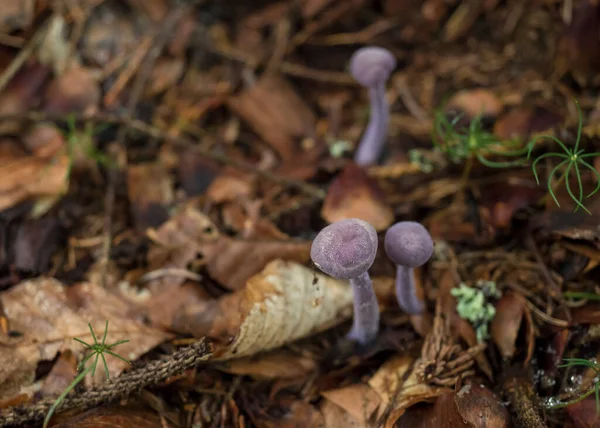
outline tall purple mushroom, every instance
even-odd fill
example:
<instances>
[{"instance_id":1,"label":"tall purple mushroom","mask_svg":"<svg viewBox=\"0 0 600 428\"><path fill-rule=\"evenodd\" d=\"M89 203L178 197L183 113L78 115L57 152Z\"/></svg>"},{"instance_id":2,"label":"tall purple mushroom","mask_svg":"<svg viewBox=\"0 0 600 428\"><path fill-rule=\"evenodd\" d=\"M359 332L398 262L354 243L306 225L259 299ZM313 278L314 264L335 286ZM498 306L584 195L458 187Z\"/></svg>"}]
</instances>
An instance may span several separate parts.
<instances>
[{"instance_id":1,"label":"tall purple mushroom","mask_svg":"<svg viewBox=\"0 0 600 428\"><path fill-rule=\"evenodd\" d=\"M425 227L419 223L415 222L406 221L397 223L390 227L385 234L384 246L387 256L397 265L396 290L396 295L399 306L406 312L410 314L419 314L423 312L424 306L417 296L413 269L424 264L429 260L433 253L434 247L433 239Z\"/></svg>"},{"instance_id":2,"label":"tall purple mushroom","mask_svg":"<svg viewBox=\"0 0 600 428\"><path fill-rule=\"evenodd\" d=\"M378 240L376 231L370 224L359 219L352 218L340 220L327 226L315 237L311 247L311 259L320 270L337 279L349 280L353 290L353 298L354 312L353 325L347 337L362 344L366 344L375 338L378 332L380 315L379 307L368 272L375 259L378 245Z\"/></svg>"},{"instance_id":3,"label":"tall purple mushroom","mask_svg":"<svg viewBox=\"0 0 600 428\"><path fill-rule=\"evenodd\" d=\"M354 160L358 165L363 166L374 163L378 160L386 140L389 117L389 108L385 96L385 85L391 73L396 67L396 59L389 50L379 47L364 47L354 53L350 61L350 72L357 82L368 89L371 107L370 118L365 132L362 137L355 154Z\"/></svg>"}]
</instances>

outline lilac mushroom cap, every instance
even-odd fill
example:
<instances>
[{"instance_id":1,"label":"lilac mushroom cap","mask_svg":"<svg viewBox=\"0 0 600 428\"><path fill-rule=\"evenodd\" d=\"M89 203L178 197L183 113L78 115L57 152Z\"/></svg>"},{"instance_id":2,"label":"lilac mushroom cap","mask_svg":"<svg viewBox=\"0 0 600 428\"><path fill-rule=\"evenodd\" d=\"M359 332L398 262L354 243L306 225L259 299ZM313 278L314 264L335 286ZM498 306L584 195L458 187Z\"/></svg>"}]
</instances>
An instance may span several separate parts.
<instances>
[{"instance_id":1,"label":"lilac mushroom cap","mask_svg":"<svg viewBox=\"0 0 600 428\"><path fill-rule=\"evenodd\" d=\"M363 86L368 88L377 86L378 84L385 83L389 78L391 74L396 67L396 59L390 51L384 48L371 46L358 49L352 56L350 62L350 72L354 79Z\"/></svg>"},{"instance_id":2,"label":"lilac mushroom cap","mask_svg":"<svg viewBox=\"0 0 600 428\"><path fill-rule=\"evenodd\" d=\"M350 61L350 73L359 84L368 88L371 108L369 122L355 153L354 160L358 165L363 166L375 163L380 157L387 135L387 130L389 119L389 107L385 98L385 85L391 74L396 67L396 60L391 52L384 48L371 46L359 49L353 55Z\"/></svg>"},{"instance_id":3,"label":"lilac mushroom cap","mask_svg":"<svg viewBox=\"0 0 600 428\"><path fill-rule=\"evenodd\" d=\"M377 252L378 242L376 230L368 223L362 220L352 218L342 220L329 225L322 229L313 242L311 248L311 258L319 269L333 277L347 280L355 277L367 271L373 263Z\"/></svg>"},{"instance_id":4,"label":"lilac mushroom cap","mask_svg":"<svg viewBox=\"0 0 600 428\"><path fill-rule=\"evenodd\" d=\"M385 237L384 244L384 248L389 258L397 265L396 288L396 294L399 306L406 312L412 314L418 314L422 313L424 308L422 303L417 296L413 269L426 263L432 256L434 249L433 239L425 227L418 222L398 222L387 230Z\"/></svg>"},{"instance_id":5,"label":"lilac mushroom cap","mask_svg":"<svg viewBox=\"0 0 600 428\"><path fill-rule=\"evenodd\" d=\"M364 345L373 340L378 333L380 316L378 302L372 287L372 283L367 271L373 263L377 252L378 240L376 230L368 223L359 219L352 218L338 221L325 227L315 238L311 247L311 258L316 266L324 272L335 278L349 280L353 293L354 318L352 328L347 336L351 340L356 341Z\"/></svg>"}]
</instances>

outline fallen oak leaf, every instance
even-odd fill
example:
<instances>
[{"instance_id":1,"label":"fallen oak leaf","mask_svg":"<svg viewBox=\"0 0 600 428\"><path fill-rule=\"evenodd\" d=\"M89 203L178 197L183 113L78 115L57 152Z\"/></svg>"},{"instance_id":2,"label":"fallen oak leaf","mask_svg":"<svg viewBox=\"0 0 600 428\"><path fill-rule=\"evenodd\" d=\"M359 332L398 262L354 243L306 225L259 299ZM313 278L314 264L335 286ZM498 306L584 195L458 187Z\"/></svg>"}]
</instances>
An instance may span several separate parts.
<instances>
[{"instance_id":1,"label":"fallen oak leaf","mask_svg":"<svg viewBox=\"0 0 600 428\"><path fill-rule=\"evenodd\" d=\"M352 312L352 290L346 283L334 279L294 262L277 259L271 262L259 273L250 278L247 282L246 287L210 303L204 303L183 308L179 316L174 321L172 328L178 332L191 334L197 337L209 336L226 342L219 350L215 350L215 360L225 360L247 356L273 349L333 326L349 318Z\"/></svg>"}]
</instances>

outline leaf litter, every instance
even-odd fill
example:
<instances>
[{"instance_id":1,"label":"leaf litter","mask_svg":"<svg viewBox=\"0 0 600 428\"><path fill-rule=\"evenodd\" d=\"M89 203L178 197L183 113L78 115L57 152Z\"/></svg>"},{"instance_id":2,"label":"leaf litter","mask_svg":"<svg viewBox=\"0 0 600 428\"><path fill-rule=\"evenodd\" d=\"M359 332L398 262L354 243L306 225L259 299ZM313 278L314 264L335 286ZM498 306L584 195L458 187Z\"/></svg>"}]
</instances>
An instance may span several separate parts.
<instances>
[{"instance_id":1,"label":"leaf litter","mask_svg":"<svg viewBox=\"0 0 600 428\"><path fill-rule=\"evenodd\" d=\"M79 374L77 367L88 354L79 340L93 343L87 323L100 333L108 319L107 343L130 340L113 349L133 364L106 355L111 384L105 382L102 366L63 399L51 421L55 426L410 427L468 426L589 427L597 425L598 304L600 255L599 155L597 90L598 2L425 2L313 0L230 4L206 0L183 2L129 0L125 2L0 2L0 426L22 426L41 422L57 398ZM380 318L377 337L365 347L348 339L357 293L351 281L335 279L322 273L309 257L313 239L324 226L348 218L362 218L378 231L378 247L370 272ZM397 221L421 221L436 242L432 259L411 271L413 291L426 310L406 315L396 303L396 268L384 251L384 232ZM398 63L385 87L374 95L355 81L348 66L353 52L366 45L388 49ZM372 165L357 164L352 154L374 134L379 111L374 98L390 106L384 149Z\"/></svg>"}]
</instances>

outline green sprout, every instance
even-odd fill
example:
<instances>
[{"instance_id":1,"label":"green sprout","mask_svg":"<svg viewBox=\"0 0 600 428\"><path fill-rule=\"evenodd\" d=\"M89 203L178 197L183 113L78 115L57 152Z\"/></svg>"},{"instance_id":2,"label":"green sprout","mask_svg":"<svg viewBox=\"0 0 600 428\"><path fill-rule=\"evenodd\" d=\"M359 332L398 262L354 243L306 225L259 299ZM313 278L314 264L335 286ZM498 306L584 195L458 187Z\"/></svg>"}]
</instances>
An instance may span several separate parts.
<instances>
[{"instance_id":1,"label":"green sprout","mask_svg":"<svg viewBox=\"0 0 600 428\"><path fill-rule=\"evenodd\" d=\"M568 298L575 299L582 299L596 301L600 301L600 295L599 295L595 293L585 292L564 292L563 295Z\"/></svg>"},{"instance_id":2,"label":"green sprout","mask_svg":"<svg viewBox=\"0 0 600 428\"><path fill-rule=\"evenodd\" d=\"M129 364L131 362L112 351L114 347L130 341L128 339L115 342L111 344L106 344L106 340L108 331L108 320L107 320L103 337L101 342L98 341L90 323L88 324L94 343L89 344L77 338L73 339L83 345L91 351L80 363L77 368L78 371L81 371L73 381L60 395L49 410L42 427L46 428L58 406L62 403L68 394L84 379L87 374L91 372L93 378L95 374L99 359L102 359L107 381L110 381L108 367L104 353L111 355ZM93 357L95 357L92 363L86 367L83 366Z\"/></svg>"},{"instance_id":3,"label":"green sprout","mask_svg":"<svg viewBox=\"0 0 600 428\"><path fill-rule=\"evenodd\" d=\"M551 171L548 177L548 190L556 205L560 207L559 203L554 192L554 187L559 185L564 179L567 192L576 204L575 211L581 208L589 214L591 214L589 210L583 205L583 200L597 193L600 189L600 173L586 159L600 155L600 152L590 153L584 153L585 149L579 149L582 131L583 117L579 103L576 101L577 108L579 117L577 135L574 147L570 149L561 141L557 138L553 136L539 136L533 139L528 145L528 151L527 158L529 159L532 151L536 142L541 139L550 139L560 146L564 153L556 152L545 153L536 158L532 165L533 173L539 186L539 177L536 168L537 164L545 158L554 157L562 159ZM581 177L581 169L588 169L594 173L598 181L595 189L584 198L584 192ZM577 197L572 190L570 182L571 172L575 175L577 182ZM559 179L553 184L555 174L563 168L564 169Z\"/></svg>"},{"instance_id":4,"label":"green sprout","mask_svg":"<svg viewBox=\"0 0 600 428\"><path fill-rule=\"evenodd\" d=\"M435 146L447 154L452 162L458 163L463 160L468 160L464 177L468 176L474 157L487 167L496 168L505 168L523 165L526 161L522 159L507 161L493 161L488 158L492 156L521 157L527 153L528 146L520 147L520 142L516 140L499 141L492 133L487 132L484 128L481 115L476 116L467 127L458 127L462 114L450 120L441 108L435 114L432 139Z\"/></svg>"},{"instance_id":5,"label":"green sprout","mask_svg":"<svg viewBox=\"0 0 600 428\"><path fill-rule=\"evenodd\" d=\"M594 386L578 397L570 401L564 402L559 402L555 399L548 400L546 406L547 408L556 409L564 408L584 400L586 398L592 394L595 394L596 404L596 415L600 415L600 383L597 378L600 374L600 366L596 362L581 358L564 358L565 364L559 365L558 368L566 368L579 366L586 367L593 370L596 374Z\"/></svg>"},{"instance_id":6,"label":"green sprout","mask_svg":"<svg viewBox=\"0 0 600 428\"><path fill-rule=\"evenodd\" d=\"M92 137L106 128L108 125L102 125L94 128L92 123L86 123L82 132L76 128L76 120L74 115L70 115L67 119L67 129L64 133L66 139L69 158L69 164L67 174L67 179L70 178L73 165L77 156L82 155L89 159L93 160L99 164L105 166L109 165L111 161L110 157L104 154L96 148Z\"/></svg>"},{"instance_id":7,"label":"green sprout","mask_svg":"<svg viewBox=\"0 0 600 428\"><path fill-rule=\"evenodd\" d=\"M457 298L458 301L456 309L460 317L470 322L476 330L477 339L479 343L484 342L489 336L488 324L495 317L495 308L493 304L489 303L489 299L494 298L498 298L501 296L500 292L493 281L487 281L481 280L476 283L476 287L470 287L463 283L451 290L451 295Z\"/></svg>"}]
</instances>

